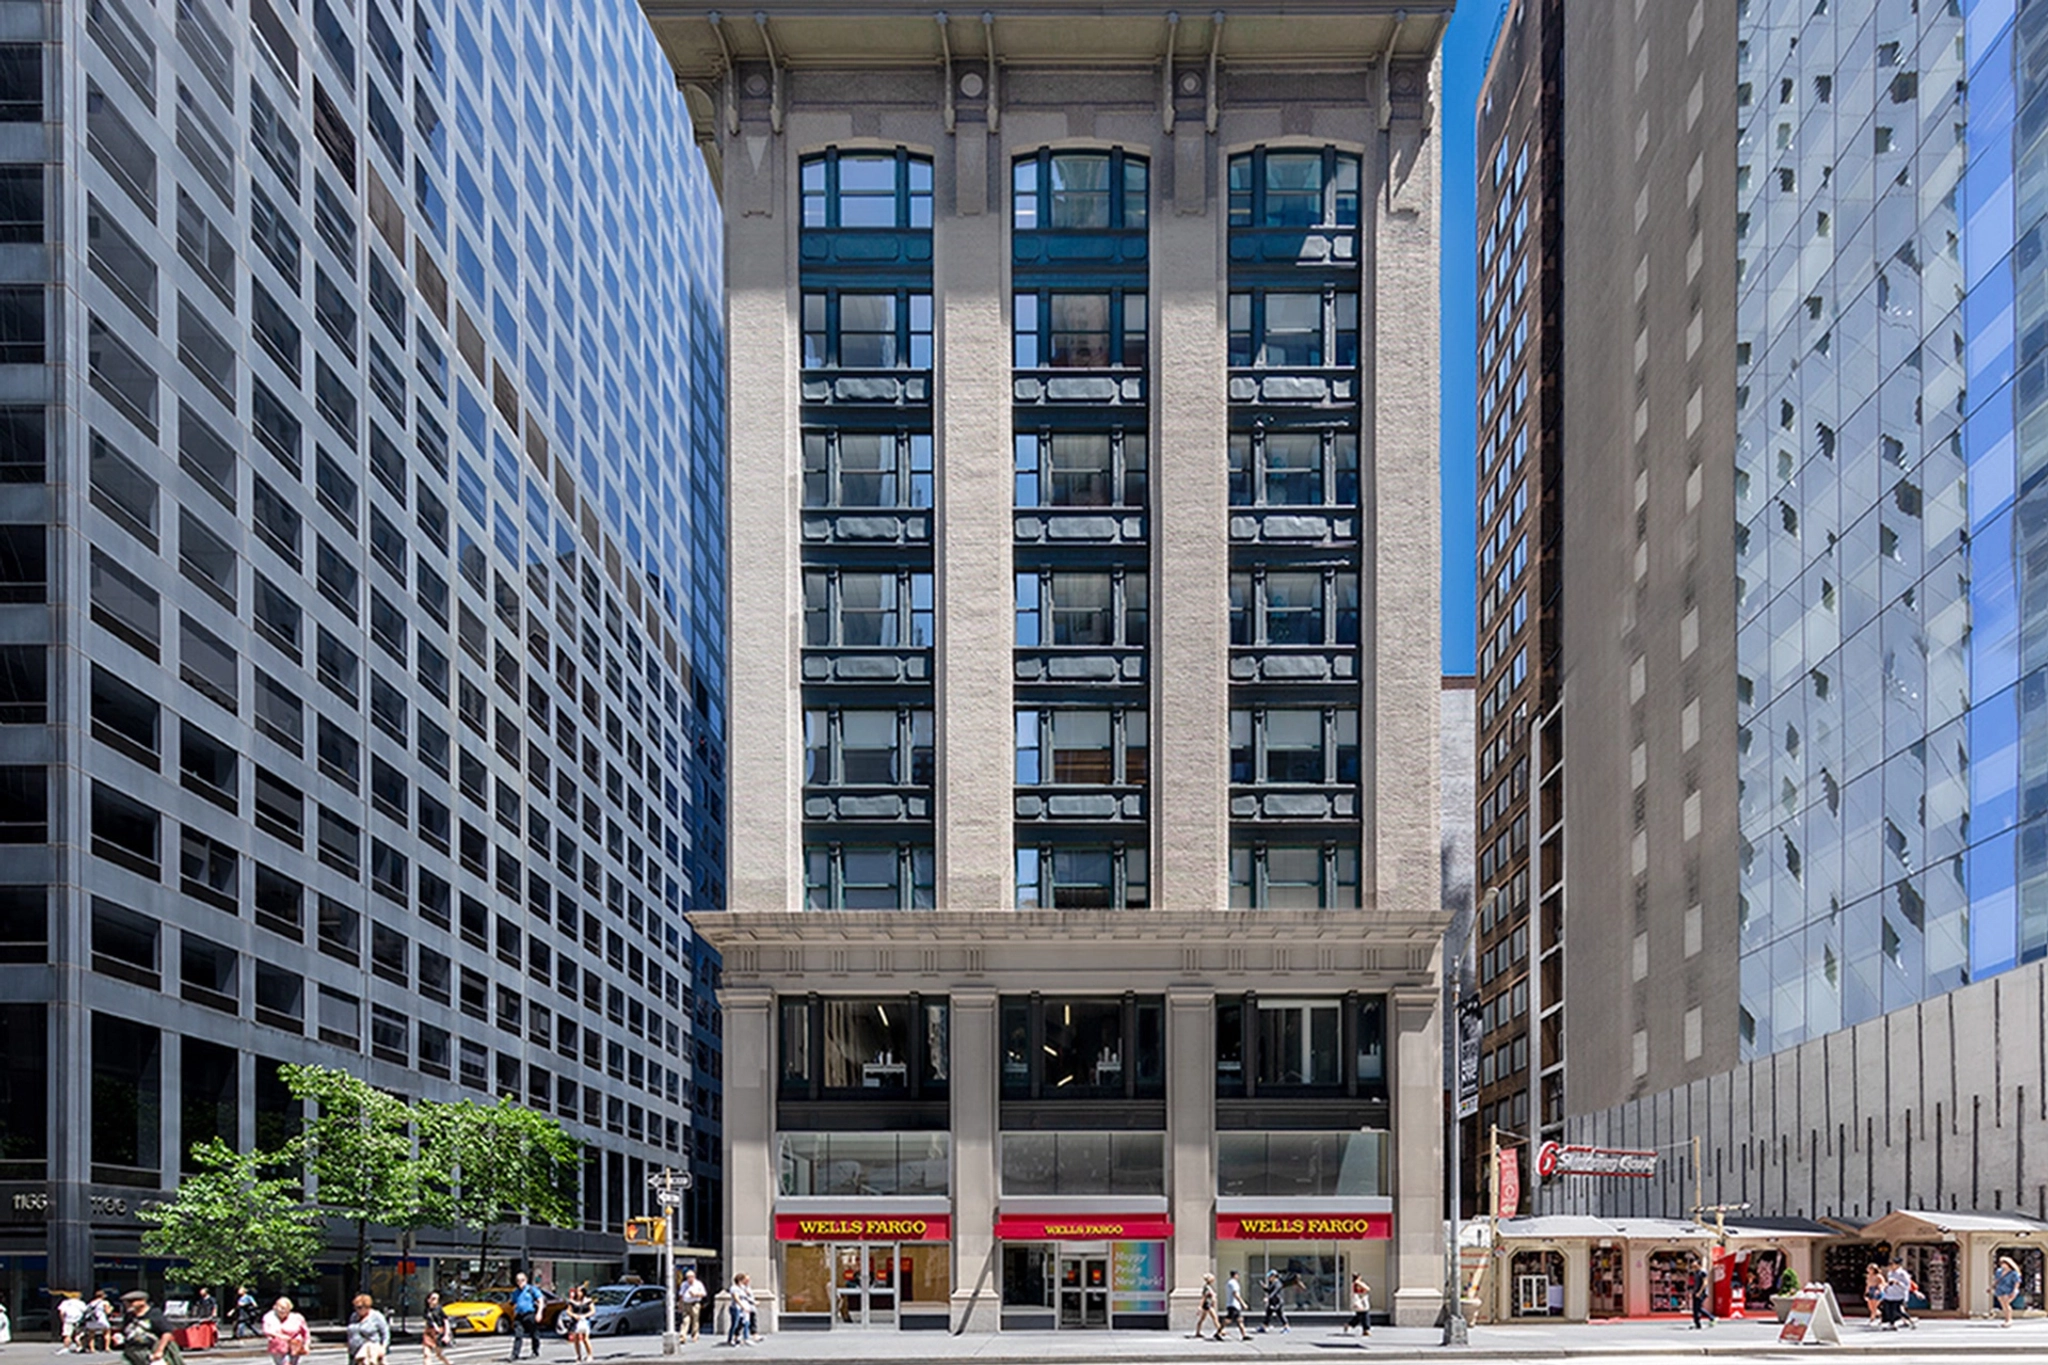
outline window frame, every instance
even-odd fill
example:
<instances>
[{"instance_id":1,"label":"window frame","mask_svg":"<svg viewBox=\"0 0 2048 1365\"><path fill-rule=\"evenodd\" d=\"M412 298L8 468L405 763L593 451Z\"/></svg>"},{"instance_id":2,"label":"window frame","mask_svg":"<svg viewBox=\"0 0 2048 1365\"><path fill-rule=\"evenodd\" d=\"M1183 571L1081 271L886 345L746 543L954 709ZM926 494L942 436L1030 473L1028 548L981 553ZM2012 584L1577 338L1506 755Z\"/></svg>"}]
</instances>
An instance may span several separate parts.
<instances>
[{"instance_id":1,"label":"window frame","mask_svg":"<svg viewBox=\"0 0 2048 1365\"><path fill-rule=\"evenodd\" d=\"M1107 149L1059 147L1043 147L1013 158L1011 182L1011 225L1014 232L1069 233L1143 231L1148 228L1150 194L1149 159L1120 147ZM1052 172L1056 162L1102 161L1109 168L1104 187L1098 192L1105 201L1104 221L1097 224L1064 224L1053 222L1053 209L1062 194L1084 194L1094 198L1096 190L1061 190L1053 185ZM1133 170L1138 178L1135 187L1132 182ZM1027 203L1031 220L1026 222Z\"/></svg>"},{"instance_id":2,"label":"window frame","mask_svg":"<svg viewBox=\"0 0 2048 1365\"><path fill-rule=\"evenodd\" d=\"M935 846L932 842L844 839L806 840L803 850L806 910L927 910L935 908ZM846 856L849 851L892 852L895 862L895 906L870 905L849 907ZM855 883L863 888L879 890L884 883Z\"/></svg>"},{"instance_id":3,"label":"window frame","mask_svg":"<svg viewBox=\"0 0 2048 1365\"><path fill-rule=\"evenodd\" d=\"M800 228L805 231L931 231L934 199L934 160L899 145L892 149L870 148L832 148L800 158L798 185ZM894 159L894 219L893 223L844 223L846 200L880 200L884 195L865 191L847 192L842 185L843 162L878 162L889 159Z\"/></svg>"},{"instance_id":4,"label":"window frame","mask_svg":"<svg viewBox=\"0 0 2048 1365\"><path fill-rule=\"evenodd\" d=\"M934 575L928 570L892 566L872 571L821 565L803 569L803 648L807 650L853 650L924 651L933 648L935 640ZM894 641L875 644L846 644L844 587L846 575L853 573L895 579L895 603L874 609L878 617L893 618ZM823 584L823 603L813 606L812 583ZM815 627L821 619L825 626L825 639L814 639Z\"/></svg>"},{"instance_id":5,"label":"window frame","mask_svg":"<svg viewBox=\"0 0 2048 1365\"><path fill-rule=\"evenodd\" d=\"M1229 579L1232 648L1244 649L1349 649L1358 647L1363 624L1359 569L1350 565L1260 566L1230 572ZM1309 574L1320 574L1321 639L1313 641L1273 640L1271 628L1270 581L1274 574ZM1342 582L1349 578L1350 601L1347 607Z\"/></svg>"},{"instance_id":6,"label":"window frame","mask_svg":"<svg viewBox=\"0 0 2048 1365\"><path fill-rule=\"evenodd\" d=\"M898 428L879 430L833 427L805 429L802 435L802 506L807 510L931 511L935 498L935 448L933 432L924 429ZM855 477L893 478L898 495L894 501L848 502L844 494L847 471L843 460L845 436L880 437L894 441L894 463L891 469L878 471L858 470Z\"/></svg>"},{"instance_id":7,"label":"window frame","mask_svg":"<svg viewBox=\"0 0 2048 1365\"><path fill-rule=\"evenodd\" d=\"M1276 905L1272 896L1273 881L1270 875L1270 856L1274 850L1317 850L1321 859L1316 908L1358 909L1361 904L1360 845L1339 839L1315 843L1279 839L1234 843L1230 851L1230 903L1233 909L1287 909L1308 908L1289 905ZM1292 880L1281 884L1299 886L1307 884Z\"/></svg>"},{"instance_id":8,"label":"window frame","mask_svg":"<svg viewBox=\"0 0 2048 1365\"><path fill-rule=\"evenodd\" d=\"M1150 357L1149 290L1145 285L1078 287L1078 282L1012 289L1012 366L1018 370L1145 370ZM1056 299L1106 299L1104 330L1099 333L1057 323ZM1103 339L1102 363L1085 363L1085 353L1056 350L1056 336L1100 335Z\"/></svg>"},{"instance_id":9,"label":"window frame","mask_svg":"<svg viewBox=\"0 0 2048 1365\"><path fill-rule=\"evenodd\" d=\"M934 365L934 303L930 285L921 286L858 288L837 285L803 290L800 298L801 368L807 370L832 369L929 371ZM859 331L852 334L858 337L887 337L893 353L879 364L849 364L845 360L844 302L848 298L893 298L893 332Z\"/></svg>"},{"instance_id":10,"label":"window frame","mask_svg":"<svg viewBox=\"0 0 2048 1365\"><path fill-rule=\"evenodd\" d=\"M1013 624L1015 647L1020 650L1140 650L1146 648L1149 634L1149 577L1146 569L1119 565L1095 568L1048 566L1016 569L1013 577ZM1112 640L1100 643L1058 643L1054 638L1057 613L1064 609L1059 606L1058 580L1083 575L1108 575L1111 581L1111 603L1107 609L1112 621ZM1027 618L1034 621L1028 641L1025 625Z\"/></svg>"},{"instance_id":11,"label":"window frame","mask_svg":"<svg viewBox=\"0 0 2048 1365\"><path fill-rule=\"evenodd\" d=\"M1018 706L1014 711L1015 781L1018 788L1047 787L1129 788L1145 786L1149 779L1149 708L1142 704L1114 706ZM1105 780L1089 781L1070 772L1062 778L1060 752L1089 753L1095 750L1077 745L1063 747L1058 743L1059 719L1101 716L1108 720L1106 751L1108 768Z\"/></svg>"},{"instance_id":12,"label":"window frame","mask_svg":"<svg viewBox=\"0 0 2048 1365\"><path fill-rule=\"evenodd\" d=\"M1015 888L1017 910L1109 909L1136 910L1150 908L1149 850L1141 835L1129 840L1070 842L1028 842L1021 836L1015 847ZM1068 880L1059 877L1059 856L1081 853L1107 853L1110 859L1110 878L1107 888L1107 905L1094 905L1061 896L1064 888L1092 888L1101 884L1094 881Z\"/></svg>"},{"instance_id":13,"label":"window frame","mask_svg":"<svg viewBox=\"0 0 2048 1365\"><path fill-rule=\"evenodd\" d=\"M1278 427L1263 425L1229 432L1229 496L1231 508L1248 509L1355 507L1361 497L1360 432L1349 427ZM1321 495L1310 501L1276 500L1272 496L1274 478L1285 478L1300 472L1283 466L1277 471L1271 462L1274 436L1314 436L1318 443L1314 478Z\"/></svg>"},{"instance_id":14,"label":"window frame","mask_svg":"<svg viewBox=\"0 0 2048 1365\"><path fill-rule=\"evenodd\" d=\"M929 705L892 707L839 705L826 707L807 707L804 712L805 756L803 785L818 788L871 788L880 787L930 789L935 783L935 713ZM892 758L894 776L886 782L849 781L846 767L845 722L847 712L891 714L894 727ZM819 776L819 759L823 759L823 774ZM880 750L863 749L858 752L876 752Z\"/></svg>"},{"instance_id":15,"label":"window frame","mask_svg":"<svg viewBox=\"0 0 2048 1365\"><path fill-rule=\"evenodd\" d=\"M1229 226L1233 229L1278 230L1304 230L1320 228L1357 229L1363 213L1363 169L1361 154L1326 145L1319 147L1294 146L1258 147L1232 155L1226 165L1226 197ZM1322 163L1316 192L1321 198L1320 209L1313 222L1273 221L1271 203L1270 163L1274 155L1292 159L1319 156ZM1343 172L1349 169L1348 211ZM1240 187L1240 168L1245 175Z\"/></svg>"},{"instance_id":16,"label":"window frame","mask_svg":"<svg viewBox=\"0 0 2048 1365\"><path fill-rule=\"evenodd\" d=\"M1228 365L1235 369L1356 369L1362 363L1359 290L1329 283L1316 288L1254 284L1230 290L1227 303L1227 335ZM1310 359L1268 358L1277 337L1309 335L1303 331L1275 332L1270 321L1272 301L1276 298L1311 298L1320 298L1314 355Z\"/></svg>"},{"instance_id":17,"label":"window frame","mask_svg":"<svg viewBox=\"0 0 2048 1365\"><path fill-rule=\"evenodd\" d=\"M1143 425L1117 426L1106 429L1041 427L1016 431L1013 438L1013 501L1017 510L1064 510L1102 508L1143 511L1149 503L1149 433ZM1083 477L1105 477L1113 493L1110 502L1063 501L1047 497L1046 489L1056 487L1061 475L1056 451L1061 438L1102 437L1108 441L1107 474L1090 474Z\"/></svg>"}]
</instances>

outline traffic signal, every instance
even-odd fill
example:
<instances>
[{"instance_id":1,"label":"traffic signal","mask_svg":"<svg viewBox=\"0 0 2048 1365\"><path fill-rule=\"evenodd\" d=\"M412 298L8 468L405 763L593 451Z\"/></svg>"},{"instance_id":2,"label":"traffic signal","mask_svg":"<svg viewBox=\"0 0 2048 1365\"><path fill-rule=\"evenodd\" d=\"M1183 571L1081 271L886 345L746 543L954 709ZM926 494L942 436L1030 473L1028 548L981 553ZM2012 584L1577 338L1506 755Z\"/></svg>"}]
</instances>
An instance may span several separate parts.
<instances>
[{"instance_id":1,"label":"traffic signal","mask_svg":"<svg viewBox=\"0 0 2048 1365\"><path fill-rule=\"evenodd\" d=\"M667 1242L667 1219L658 1217L635 1217L627 1219L624 1240L629 1245L661 1246Z\"/></svg>"}]
</instances>

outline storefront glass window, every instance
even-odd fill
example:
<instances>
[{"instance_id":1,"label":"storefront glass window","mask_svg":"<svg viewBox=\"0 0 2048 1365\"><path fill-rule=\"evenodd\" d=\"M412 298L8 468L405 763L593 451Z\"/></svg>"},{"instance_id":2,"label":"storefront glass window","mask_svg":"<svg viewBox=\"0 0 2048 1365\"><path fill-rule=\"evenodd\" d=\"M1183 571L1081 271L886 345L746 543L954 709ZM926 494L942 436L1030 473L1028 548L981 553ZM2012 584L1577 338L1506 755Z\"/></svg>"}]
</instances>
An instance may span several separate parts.
<instances>
[{"instance_id":1,"label":"storefront glass window","mask_svg":"<svg viewBox=\"0 0 2048 1365\"><path fill-rule=\"evenodd\" d=\"M1233 1269L1238 1271L1257 1320L1263 1299L1263 1284L1269 1269L1280 1273L1283 1289L1283 1302L1288 1312L1350 1312L1348 1285L1351 1274L1361 1275L1371 1287L1375 1315L1392 1307L1391 1290L1385 1280L1387 1242L1376 1240L1342 1241L1222 1241L1217 1244L1219 1283Z\"/></svg>"},{"instance_id":2,"label":"storefront glass window","mask_svg":"<svg viewBox=\"0 0 2048 1365\"><path fill-rule=\"evenodd\" d=\"M921 1082L924 1098L942 1098L949 1075L949 1006L945 1000L800 998L782 999L778 1009L779 1082L785 1095L804 1095L815 1085L821 1092L873 1098L910 1093L914 1079Z\"/></svg>"},{"instance_id":3,"label":"storefront glass window","mask_svg":"<svg viewBox=\"0 0 2048 1365\"><path fill-rule=\"evenodd\" d=\"M944 1132L862 1133L782 1133L779 1152L779 1189L783 1196L942 1196L949 1192L949 1134Z\"/></svg>"},{"instance_id":4,"label":"storefront glass window","mask_svg":"<svg viewBox=\"0 0 2048 1365\"><path fill-rule=\"evenodd\" d=\"M784 1248L783 1302L782 1311L787 1314L826 1314L831 1311L833 1294L830 1249L826 1245L792 1244Z\"/></svg>"},{"instance_id":5,"label":"storefront glass window","mask_svg":"<svg viewBox=\"0 0 2048 1365\"><path fill-rule=\"evenodd\" d=\"M1004 1196L1060 1195L1164 1196L1164 1135L1157 1133L1039 1133L1013 1132L1002 1135L1002 1192Z\"/></svg>"},{"instance_id":6,"label":"storefront glass window","mask_svg":"<svg viewBox=\"0 0 2048 1365\"><path fill-rule=\"evenodd\" d=\"M1387 1134L1374 1130L1347 1132L1231 1132L1218 1135L1218 1194L1225 1197L1268 1196L1301 1197L1370 1197L1389 1193L1385 1159Z\"/></svg>"},{"instance_id":7,"label":"storefront glass window","mask_svg":"<svg viewBox=\"0 0 2048 1365\"><path fill-rule=\"evenodd\" d=\"M47 1177L48 1133L48 1096L51 1090L46 1027L47 1007L41 1004L11 1004L0 1007L0 1092L6 1095L6 1103L0 1106L0 1180L41 1180ZM18 1305L24 1301L19 1296L9 1301Z\"/></svg>"},{"instance_id":8,"label":"storefront glass window","mask_svg":"<svg viewBox=\"0 0 2048 1365\"><path fill-rule=\"evenodd\" d=\"M1007 996L1001 1004L1002 1062L1001 1087L1004 1098L1073 1099L1132 1096L1152 1099L1164 1093L1164 1004L1159 997L1112 999L1037 999Z\"/></svg>"}]
</instances>

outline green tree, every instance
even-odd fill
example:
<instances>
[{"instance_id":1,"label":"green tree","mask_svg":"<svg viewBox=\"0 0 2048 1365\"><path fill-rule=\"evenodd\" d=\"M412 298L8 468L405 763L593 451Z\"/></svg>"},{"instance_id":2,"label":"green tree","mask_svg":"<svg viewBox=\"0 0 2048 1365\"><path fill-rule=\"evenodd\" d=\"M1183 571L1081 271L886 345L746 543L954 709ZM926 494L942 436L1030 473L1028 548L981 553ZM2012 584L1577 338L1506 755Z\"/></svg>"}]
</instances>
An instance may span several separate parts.
<instances>
[{"instance_id":1,"label":"green tree","mask_svg":"<svg viewBox=\"0 0 2048 1365\"><path fill-rule=\"evenodd\" d=\"M276 1158L274 1154L236 1152L216 1136L191 1149L196 1171L184 1176L173 1199L144 1205L137 1215L147 1228L142 1237L143 1254L184 1260L194 1283L211 1285L254 1284L267 1280L287 1284L303 1279L325 1243L318 1211L303 1206L296 1179L263 1177L260 1168Z\"/></svg>"},{"instance_id":2,"label":"green tree","mask_svg":"<svg viewBox=\"0 0 2048 1365\"><path fill-rule=\"evenodd\" d=\"M307 1171L313 1176L315 1202L332 1217L354 1224L356 1287L367 1284L371 1224L410 1230L446 1220L445 1200L437 1202L415 1159L413 1112L406 1102L344 1071L328 1067L289 1065L280 1068L280 1077L297 1100L311 1102L315 1110L296 1141Z\"/></svg>"},{"instance_id":3,"label":"green tree","mask_svg":"<svg viewBox=\"0 0 2048 1365\"><path fill-rule=\"evenodd\" d=\"M523 1219L540 1225L569 1226L575 1215L575 1188L581 1160L581 1146L553 1119L524 1107L508 1095L490 1106L466 1099L452 1104L424 1101L418 1107L421 1136L421 1166L448 1179L447 1196L453 1223L477 1230L480 1263L488 1263L496 1231Z\"/></svg>"}]
</instances>

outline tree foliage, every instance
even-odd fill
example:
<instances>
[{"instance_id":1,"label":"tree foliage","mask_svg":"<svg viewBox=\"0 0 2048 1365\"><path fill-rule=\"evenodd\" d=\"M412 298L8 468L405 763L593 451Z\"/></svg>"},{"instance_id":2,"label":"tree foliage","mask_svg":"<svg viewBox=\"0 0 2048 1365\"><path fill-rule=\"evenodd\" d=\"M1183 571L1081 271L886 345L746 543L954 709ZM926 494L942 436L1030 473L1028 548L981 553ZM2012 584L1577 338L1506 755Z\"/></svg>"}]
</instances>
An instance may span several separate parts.
<instances>
[{"instance_id":1,"label":"tree foliage","mask_svg":"<svg viewBox=\"0 0 2048 1365\"><path fill-rule=\"evenodd\" d=\"M184 1176L173 1199L143 1206L136 1215L147 1226L141 1243L144 1254L184 1260L190 1279L197 1284L295 1283L303 1279L325 1244L318 1211L304 1206L296 1180L264 1176L260 1168L273 1163L275 1154L236 1152L216 1136L191 1149L197 1170Z\"/></svg>"},{"instance_id":2,"label":"tree foliage","mask_svg":"<svg viewBox=\"0 0 2048 1365\"><path fill-rule=\"evenodd\" d=\"M580 1145L556 1122L505 1097L490 1106L466 1099L452 1104L430 1103L421 1105L421 1164L450 1180L448 1194L452 1222L478 1231L480 1257L487 1261L495 1230L523 1219L539 1224L568 1227L575 1215L575 1179L580 1166Z\"/></svg>"},{"instance_id":3,"label":"tree foliage","mask_svg":"<svg viewBox=\"0 0 2048 1365\"><path fill-rule=\"evenodd\" d=\"M522 1220L563 1227L574 1222L581 1146L552 1118L525 1108L509 1095L492 1104L402 1099L338 1068L286 1065L279 1074L295 1099L310 1104L312 1112L295 1136L275 1148L238 1154L217 1140L193 1150L201 1170L185 1178L176 1198L143 1217L152 1224L148 1254L187 1259L197 1280L222 1284L250 1281L259 1269L279 1279L296 1279L324 1249L322 1215L354 1226L352 1253L359 1281L367 1271L373 1228L409 1233L433 1226L475 1229L486 1261L497 1230ZM309 1175L314 1206L304 1207L297 1176Z\"/></svg>"}]
</instances>

